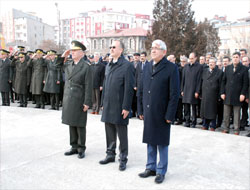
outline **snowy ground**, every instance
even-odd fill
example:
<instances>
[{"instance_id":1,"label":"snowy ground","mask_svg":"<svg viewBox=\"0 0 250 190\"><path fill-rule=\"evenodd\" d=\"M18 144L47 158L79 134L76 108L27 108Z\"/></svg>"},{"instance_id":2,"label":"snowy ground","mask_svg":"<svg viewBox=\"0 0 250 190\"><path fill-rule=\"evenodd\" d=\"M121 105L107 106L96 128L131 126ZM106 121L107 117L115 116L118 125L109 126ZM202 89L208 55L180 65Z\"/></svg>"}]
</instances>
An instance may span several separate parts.
<instances>
[{"instance_id":1,"label":"snowy ground","mask_svg":"<svg viewBox=\"0 0 250 190\"><path fill-rule=\"evenodd\" d=\"M164 183L159 185L154 183L154 177L144 179L138 178L138 173L144 171L146 160L146 145L142 143L142 136L143 126L141 121L137 119L131 119L128 129L129 133L129 153L127 170L123 172L118 170L118 161L107 165L101 165L97 162L105 157L105 136L104 125L100 120L101 115L94 115L88 114L87 137L87 143L86 158L79 160L76 155L68 157L64 156L64 152L69 149L69 134L67 125L61 124L61 111L55 111L30 108L35 106L29 103L29 108L17 108L16 104L10 107L0 107L0 129L1 141L0 152L1 156L0 165L0 189L9 189L13 190L26 189L34 190L39 189L73 189L77 190L98 189L140 189L144 190L151 189L176 189L180 190L201 189L220 189L245 190L250 189L250 138L217 132L204 131L199 129L186 128L182 126L172 126L171 141L169 152L169 167Z\"/></svg>"}]
</instances>

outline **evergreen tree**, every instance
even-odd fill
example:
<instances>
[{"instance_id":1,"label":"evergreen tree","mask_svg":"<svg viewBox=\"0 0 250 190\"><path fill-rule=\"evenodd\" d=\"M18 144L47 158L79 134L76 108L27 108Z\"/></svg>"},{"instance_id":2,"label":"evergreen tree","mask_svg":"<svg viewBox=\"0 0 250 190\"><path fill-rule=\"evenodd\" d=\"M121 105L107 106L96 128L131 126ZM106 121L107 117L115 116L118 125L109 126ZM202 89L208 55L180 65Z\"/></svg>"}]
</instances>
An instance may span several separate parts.
<instances>
[{"instance_id":1,"label":"evergreen tree","mask_svg":"<svg viewBox=\"0 0 250 190\"><path fill-rule=\"evenodd\" d=\"M219 40L217 32L209 23L206 19L204 22L196 23L194 17L194 13L191 9L191 0L156 0L154 5L153 14L154 21L151 33L148 33L148 38L146 42L146 48L149 49L153 40L157 39L161 39L167 44L168 50L168 54L174 54L177 58L181 55L185 55L187 56L193 51L197 53L197 55L203 55L207 52L212 52L214 53L218 50Z\"/></svg>"}]
</instances>

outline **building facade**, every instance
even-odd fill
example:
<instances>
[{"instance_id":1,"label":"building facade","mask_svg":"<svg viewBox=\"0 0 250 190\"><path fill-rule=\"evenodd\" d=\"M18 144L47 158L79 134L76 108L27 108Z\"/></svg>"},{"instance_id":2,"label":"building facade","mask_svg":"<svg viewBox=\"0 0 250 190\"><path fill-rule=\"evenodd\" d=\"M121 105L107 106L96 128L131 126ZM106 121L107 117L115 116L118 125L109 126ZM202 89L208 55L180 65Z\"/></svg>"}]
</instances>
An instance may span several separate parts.
<instances>
[{"instance_id":1,"label":"building facade","mask_svg":"<svg viewBox=\"0 0 250 190\"><path fill-rule=\"evenodd\" d=\"M5 38L6 44L7 47L11 47L12 48L16 46L21 45L26 46L28 50L29 49L33 50L37 48L38 48L39 44L40 46L44 40L53 40L54 42L55 34L54 27L47 24L43 23L41 18L38 18L38 17L31 14L25 13L21 11L14 9L13 9L5 15L2 19L3 25L3 34Z\"/></svg>"},{"instance_id":2,"label":"building facade","mask_svg":"<svg viewBox=\"0 0 250 190\"><path fill-rule=\"evenodd\" d=\"M101 34L89 37L89 40L91 45L89 49L89 53L92 54L95 52L101 53L99 54L104 55L109 52L109 48L113 41L116 40L120 40L124 42L125 48L124 54L126 55L128 54L132 54L136 52L141 52L146 50L145 47L145 41L147 37L147 30L146 30L142 28L134 28L130 29L122 29L111 30Z\"/></svg>"}]
</instances>

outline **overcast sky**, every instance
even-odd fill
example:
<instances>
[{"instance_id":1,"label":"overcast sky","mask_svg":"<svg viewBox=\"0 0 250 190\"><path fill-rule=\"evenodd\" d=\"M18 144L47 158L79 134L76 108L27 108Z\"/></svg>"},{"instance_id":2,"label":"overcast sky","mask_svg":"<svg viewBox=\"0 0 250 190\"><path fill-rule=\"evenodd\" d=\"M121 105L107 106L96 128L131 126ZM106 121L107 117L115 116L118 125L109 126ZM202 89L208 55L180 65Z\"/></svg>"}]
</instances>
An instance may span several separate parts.
<instances>
[{"instance_id":1,"label":"overcast sky","mask_svg":"<svg viewBox=\"0 0 250 190\"><path fill-rule=\"evenodd\" d=\"M36 12L38 17L42 18L44 22L53 25L57 25L57 18L55 2L57 2L61 13L61 18L69 18L76 17L81 12L85 12L91 10L100 10L102 7L111 8L116 11L126 10L127 12L132 14L136 13L147 14L152 16L153 4L154 0L113 0L109 1L105 0L91 0L93 1L85 0L45 0L41 1L41 0L0 0L0 10L1 14L8 10L12 8L18 9L27 12ZM235 21L240 18L245 17L249 15L250 7L250 0L195 0L192 4L192 8L195 12L195 17L197 21L203 20L206 16L209 20L216 14L223 16L227 15L228 20Z\"/></svg>"}]
</instances>

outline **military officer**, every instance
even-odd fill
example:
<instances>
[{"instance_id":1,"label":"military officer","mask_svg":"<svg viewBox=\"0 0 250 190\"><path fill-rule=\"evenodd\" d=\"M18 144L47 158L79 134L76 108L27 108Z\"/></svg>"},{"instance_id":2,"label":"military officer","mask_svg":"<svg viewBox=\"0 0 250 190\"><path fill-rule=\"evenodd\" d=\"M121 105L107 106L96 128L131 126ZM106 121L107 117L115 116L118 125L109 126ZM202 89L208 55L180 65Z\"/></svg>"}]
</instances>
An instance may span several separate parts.
<instances>
[{"instance_id":1,"label":"military officer","mask_svg":"<svg viewBox=\"0 0 250 190\"><path fill-rule=\"evenodd\" d=\"M32 72L31 87L31 91L34 96L35 94L36 103L36 107L34 108L45 108L43 91L45 68L46 70L46 63L44 59L43 58L43 50L41 49L36 49L35 53L32 57L28 62L28 66L32 68Z\"/></svg>"},{"instance_id":2,"label":"military officer","mask_svg":"<svg viewBox=\"0 0 250 190\"><path fill-rule=\"evenodd\" d=\"M0 62L0 90L2 98L2 105L5 106L9 106L10 104L9 94L10 90L10 84L12 81L12 74L10 66L11 61L10 60L8 57L8 55L10 52L4 49L0 49L0 55L1 53Z\"/></svg>"},{"instance_id":3,"label":"military officer","mask_svg":"<svg viewBox=\"0 0 250 190\"><path fill-rule=\"evenodd\" d=\"M59 102L60 84L60 67L59 69L56 65L57 58L56 60L56 51L54 50L50 50L49 52L48 50L47 56L49 57L47 65L47 70L45 80L45 85L43 91L49 93L50 95L51 110L59 110Z\"/></svg>"},{"instance_id":4,"label":"military officer","mask_svg":"<svg viewBox=\"0 0 250 190\"><path fill-rule=\"evenodd\" d=\"M27 100L28 86L30 82L28 78L28 69L26 57L26 53L20 52L18 54L18 59L16 59L14 58L11 63L11 66L15 68L16 72L16 78L14 84L15 93L17 93L18 97L19 97L20 103L19 107L27 107Z\"/></svg>"},{"instance_id":5,"label":"military officer","mask_svg":"<svg viewBox=\"0 0 250 190\"><path fill-rule=\"evenodd\" d=\"M90 63L84 60L85 53L86 47L81 43L77 41L72 41L70 50L66 50L62 56L61 60L67 60L63 67L65 74L65 83L63 100L62 117L62 123L68 125L69 125L70 141L71 149L63 154L67 156L75 154L78 154L78 158L81 159L85 157L85 152L86 148L85 144L86 140L86 134L87 112L88 108L91 106L92 94L92 79L90 67ZM71 52L72 59L68 59L67 58Z\"/></svg>"}]
</instances>

